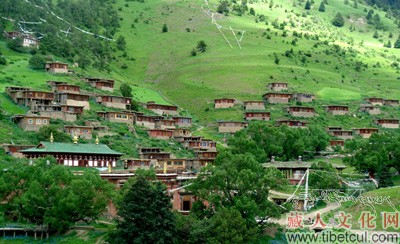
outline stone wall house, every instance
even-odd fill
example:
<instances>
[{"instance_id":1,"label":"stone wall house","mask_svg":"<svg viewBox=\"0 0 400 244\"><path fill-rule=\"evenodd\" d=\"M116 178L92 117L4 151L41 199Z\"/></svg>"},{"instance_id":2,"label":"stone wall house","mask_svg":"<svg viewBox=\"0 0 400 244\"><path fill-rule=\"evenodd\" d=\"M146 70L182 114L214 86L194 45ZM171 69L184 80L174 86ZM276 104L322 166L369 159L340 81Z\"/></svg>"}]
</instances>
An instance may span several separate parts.
<instances>
[{"instance_id":1,"label":"stone wall house","mask_svg":"<svg viewBox=\"0 0 400 244\"><path fill-rule=\"evenodd\" d=\"M340 129L342 130L332 130L327 133L334 137L345 140L352 139L354 138L353 133L353 131L351 130L346 130Z\"/></svg>"},{"instance_id":2,"label":"stone wall house","mask_svg":"<svg viewBox=\"0 0 400 244\"><path fill-rule=\"evenodd\" d=\"M69 125L65 125L64 127L64 131L69 134L71 135L71 137L77 136L79 138L88 139L88 140L92 139L93 127L91 126L85 126Z\"/></svg>"},{"instance_id":3,"label":"stone wall house","mask_svg":"<svg viewBox=\"0 0 400 244\"><path fill-rule=\"evenodd\" d=\"M85 81L93 87L101 90L113 92L114 88L115 81L114 80L99 78L85 78L84 81Z\"/></svg>"},{"instance_id":4,"label":"stone wall house","mask_svg":"<svg viewBox=\"0 0 400 244\"><path fill-rule=\"evenodd\" d=\"M399 100L388 99L387 101L385 98L384 103L384 105L387 106L391 106L398 107L399 105Z\"/></svg>"},{"instance_id":5,"label":"stone wall house","mask_svg":"<svg viewBox=\"0 0 400 244\"><path fill-rule=\"evenodd\" d=\"M221 133L234 133L248 126L248 124L247 122L235 121L219 121L218 124L218 132Z\"/></svg>"},{"instance_id":6,"label":"stone wall house","mask_svg":"<svg viewBox=\"0 0 400 244\"><path fill-rule=\"evenodd\" d=\"M291 115L295 117L313 117L316 115L315 110L313 107L295 106L290 106L285 108L285 110Z\"/></svg>"},{"instance_id":7,"label":"stone wall house","mask_svg":"<svg viewBox=\"0 0 400 244\"><path fill-rule=\"evenodd\" d=\"M173 116L172 118L175 122L175 125L179 127L191 127L192 125L192 118L188 117L177 116Z\"/></svg>"},{"instance_id":8,"label":"stone wall house","mask_svg":"<svg viewBox=\"0 0 400 244\"><path fill-rule=\"evenodd\" d=\"M297 102L306 103L313 102L315 99L315 95L307 93L296 93L294 94L293 95L293 99Z\"/></svg>"},{"instance_id":9,"label":"stone wall house","mask_svg":"<svg viewBox=\"0 0 400 244\"><path fill-rule=\"evenodd\" d=\"M326 105L328 106L324 106L326 111L333 115L345 115L349 113L349 108L348 106L340 105Z\"/></svg>"},{"instance_id":10,"label":"stone wall house","mask_svg":"<svg viewBox=\"0 0 400 244\"><path fill-rule=\"evenodd\" d=\"M31 114L33 115L16 115L12 117L12 120L16 123L17 123L19 127L26 131L33 131L38 132L43 126L47 126L50 125L50 117L37 115Z\"/></svg>"},{"instance_id":11,"label":"stone wall house","mask_svg":"<svg viewBox=\"0 0 400 244\"><path fill-rule=\"evenodd\" d=\"M281 119L276 121L277 126L280 126L285 125L289 127L296 128L306 128L308 123L309 122L297 120Z\"/></svg>"},{"instance_id":12,"label":"stone wall house","mask_svg":"<svg viewBox=\"0 0 400 244\"><path fill-rule=\"evenodd\" d=\"M379 131L379 129L375 128L355 128L353 129L354 133L354 134L359 135L364 138L370 138L373 133L378 133Z\"/></svg>"},{"instance_id":13,"label":"stone wall house","mask_svg":"<svg viewBox=\"0 0 400 244\"><path fill-rule=\"evenodd\" d=\"M152 116L140 114L136 114L136 125L145 127L149 129L155 129L156 127L156 121L164 118L161 116Z\"/></svg>"},{"instance_id":14,"label":"stone wall house","mask_svg":"<svg viewBox=\"0 0 400 244\"><path fill-rule=\"evenodd\" d=\"M365 101L368 103L372 104L374 106L383 106L384 102L384 99L383 98L371 97L370 98L366 98Z\"/></svg>"},{"instance_id":15,"label":"stone wall house","mask_svg":"<svg viewBox=\"0 0 400 244\"><path fill-rule=\"evenodd\" d=\"M51 105L53 102L55 98L55 94L53 92L39 91L33 90L29 88L21 88L19 89L15 87L12 88L8 87L7 92L12 99L18 104L24 106L29 107L34 110L36 105Z\"/></svg>"},{"instance_id":16,"label":"stone wall house","mask_svg":"<svg viewBox=\"0 0 400 244\"><path fill-rule=\"evenodd\" d=\"M249 121L252 120L260 120L269 121L270 119L270 112L254 111L244 112L244 119Z\"/></svg>"},{"instance_id":17,"label":"stone wall house","mask_svg":"<svg viewBox=\"0 0 400 244\"><path fill-rule=\"evenodd\" d=\"M90 110L90 106L89 99L90 99L89 95L79 94L67 92L63 92L59 93L56 93L55 96L55 101L63 105L78 106L84 106L82 107L86 110Z\"/></svg>"},{"instance_id":18,"label":"stone wall house","mask_svg":"<svg viewBox=\"0 0 400 244\"><path fill-rule=\"evenodd\" d=\"M289 93L284 93L270 92L265 94L264 93L263 97L268 103L273 104L283 103L284 104L289 103L290 99L292 98L293 94Z\"/></svg>"},{"instance_id":19,"label":"stone wall house","mask_svg":"<svg viewBox=\"0 0 400 244\"><path fill-rule=\"evenodd\" d=\"M59 73L64 74L68 73L68 64L60 62L47 62L45 66L45 70L50 73Z\"/></svg>"},{"instance_id":20,"label":"stone wall house","mask_svg":"<svg viewBox=\"0 0 400 244\"><path fill-rule=\"evenodd\" d=\"M235 103L235 99L229 98L217 98L219 99L214 99L214 108L218 109L221 108L230 108L234 107Z\"/></svg>"},{"instance_id":21,"label":"stone wall house","mask_svg":"<svg viewBox=\"0 0 400 244\"><path fill-rule=\"evenodd\" d=\"M34 110L30 110L33 112L38 113L43 116L47 116L52 118L53 119L58 119L63 120L69 122L74 122L82 115L83 111L83 106L58 105L37 105Z\"/></svg>"},{"instance_id":22,"label":"stone wall house","mask_svg":"<svg viewBox=\"0 0 400 244\"><path fill-rule=\"evenodd\" d=\"M178 115L178 108L177 106L169 105L157 104L154 102L148 102L145 106L145 108L152 111L157 114L162 115L171 115L175 116Z\"/></svg>"},{"instance_id":23,"label":"stone wall house","mask_svg":"<svg viewBox=\"0 0 400 244\"><path fill-rule=\"evenodd\" d=\"M149 137L157 139L166 140L167 140L171 139L173 135L173 131L172 130L156 129L148 129L147 132L149 136Z\"/></svg>"},{"instance_id":24,"label":"stone wall house","mask_svg":"<svg viewBox=\"0 0 400 244\"><path fill-rule=\"evenodd\" d=\"M175 120L166 118L162 118L162 119L159 118L155 120L155 128L164 129L172 129L176 128Z\"/></svg>"},{"instance_id":25,"label":"stone wall house","mask_svg":"<svg viewBox=\"0 0 400 244\"><path fill-rule=\"evenodd\" d=\"M381 109L378 107L368 104L363 104L362 106L361 104L360 110L361 112L365 112L371 115L376 115L381 114Z\"/></svg>"},{"instance_id":26,"label":"stone wall house","mask_svg":"<svg viewBox=\"0 0 400 244\"><path fill-rule=\"evenodd\" d=\"M105 95L101 95L96 97L96 102L101 105L111 108L124 109L129 110L131 106L131 98L126 97L114 96Z\"/></svg>"},{"instance_id":27,"label":"stone wall house","mask_svg":"<svg viewBox=\"0 0 400 244\"><path fill-rule=\"evenodd\" d=\"M133 125L135 121L135 114L131 112L126 112L120 111L122 112L110 111L99 111L101 112L97 112L98 117L111 122L122 123L131 124Z\"/></svg>"},{"instance_id":28,"label":"stone wall house","mask_svg":"<svg viewBox=\"0 0 400 244\"><path fill-rule=\"evenodd\" d=\"M64 92L69 93L80 94L80 86L76 85L66 84L66 83L64 84L58 84L52 85L52 88L53 92L59 93L63 93Z\"/></svg>"},{"instance_id":29,"label":"stone wall house","mask_svg":"<svg viewBox=\"0 0 400 244\"><path fill-rule=\"evenodd\" d=\"M264 101L260 100L256 101L245 101L244 104L244 108L246 111L251 110L265 110L265 106Z\"/></svg>"},{"instance_id":30,"label":"stone wall house","mask_svg":"<svg viewBox=\"0 0 400 244\"><path fill-rule=\"evenodd\" d=\"M378 119L374 122L378 125L384 128L397 129L399 128L399 119Z\"/></svg>"},{"instance_id":31,"label":"stone wall house","mask_svg":"<svg viewBox=\"0 0 400 244\"><path fill-rule=\"evenodd\" d=\"M6 144L1 145L6 153L6 154L10 155L16 158L24 158L24 155L19 151L26 149L34 147L34 145L22 145Z\"/></svg>"}]
</instances>

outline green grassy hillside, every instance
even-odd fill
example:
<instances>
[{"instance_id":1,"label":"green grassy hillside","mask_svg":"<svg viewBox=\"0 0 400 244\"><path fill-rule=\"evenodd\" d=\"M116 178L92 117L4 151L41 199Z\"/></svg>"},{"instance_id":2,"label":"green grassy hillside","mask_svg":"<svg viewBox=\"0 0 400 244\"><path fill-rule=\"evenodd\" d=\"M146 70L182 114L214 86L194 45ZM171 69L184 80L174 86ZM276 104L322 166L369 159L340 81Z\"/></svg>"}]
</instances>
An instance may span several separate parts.
<instances>
[{"instance_id":1,"label":"green grassy hillside","mask_svg":"<svg viewBox=\"0 0 400 244\"><path fill-rule=\"evenodd\" d=\"M21 85L47 89L44 80L64 80L81 84L76 80L82 76L100 76L116 79L118 84L125 81L133 86L135 97L141 102L151 101L175 104L188 111L205 127L199 134L212 135L216 130L215 125L217 120L241 120L243 111L239 105L232 109L213 110L213 98L230 97L243 101L250 99L261 99L261 95L266 92L267 82L278 81L289 82L291 91L316 93L317 99L315 106L320 116L310 121L324 125L338 124L346 127L371 126L374 118L357 113L357 108L365 96L381 96L387 98L400 99L399 49L386 48L382 45L388 42L395 43L400 32L393 20L385 17L385 12L378 9L374 10L380 17L385 30L378 30L379 38L372 38L376 27L367 23L366 16L371 7L360 4L355 8L341 0L330 0L325 12L318 12L319 1L311 6L311 10L305 10L302 1L283 0L278 2L268 1L249 1L248 7L255 9L255 16L247 12L240 16L232 11L227 15L215 13L220 1L186 0L170 0L136 1L116 0L115 7L118 11L121 25L116 35L123 35L127 42L126 55L121 51L115 50L116 59L111 63L112 71L108 73L99 71L91 67L86 69L74 68L76 76L56 76L33 70L28 66L29 54L16 53L7 49L4 43L0 46L1 51L8 60L8 64L0 67L0 90L9 85ZM339 118L327 115L321 107L328 103L350 104L352 114L356 114L357 118L350 116ZM206 52L191 56L190 52L200 40L204 40L208 46ZM335 27L330 23L338 11L345 17L345 26L340 28ZM20 113L22 108L13 106L3 95L1 107L14 113ZM274 120L285 115L281 106L268 106ZM383 116L398 117L398 109L388 108ZM208 12L214 13L213 17L218 24L214 24ZM166 23L169 32L162 32L162 27Z\"/></svg>"}]
</instances>

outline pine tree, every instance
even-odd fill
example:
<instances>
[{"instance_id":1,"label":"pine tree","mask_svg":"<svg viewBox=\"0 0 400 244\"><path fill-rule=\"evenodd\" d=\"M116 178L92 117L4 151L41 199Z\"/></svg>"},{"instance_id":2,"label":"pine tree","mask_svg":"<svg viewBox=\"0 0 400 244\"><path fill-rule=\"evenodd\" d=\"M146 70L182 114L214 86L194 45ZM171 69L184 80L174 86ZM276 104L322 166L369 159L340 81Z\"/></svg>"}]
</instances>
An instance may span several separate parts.
<instances>
[{"instance_id":1,"label":"pine tree","mask_svg":"<svg viewBox=\"0 0 400 244\"><path fill-rule=\"evenodd\" d=\"M343 16L339 13L337 13L335 17L332 21L332 24L337 27L343 27L344 25L345 20L344 20Z\"/></svg>"},{"instance_id":2,"label":"pine tree","mask_svg":"<svg viewBox=\"0 0 400 244\"><path fill-rule=\"evenodd\" d=\"M175 226L174 225L174 216L171 210L172 207L170 199L165 193L165 187L161 182L152 183L143 175L138 175L133 183L125 194L118 210L118 214L122 219L117 225L117 230L110 234L109 243L172 243Z\"/></svg>"},{"instance_id":3,"label":"pine tree","mask_svg":"<svg viewBox=\"0 0 400 244\"><path fill-rule=\"evenodd\" d=\"M393 47L398 49L399 47L400 49L400 36L396 41Z\"/></svg>"},{"instance_id":4,"label":"pine tree","mask_svg":"<svg viewBox=\"0 0 400 244\"><path fill-rule=\"evenodd\" d=\"M168 28L166 24L164 24L162 28L162 32L165 32L163 33L168 32Z\"/></svg>"},{"instance_id":5,"label":"pine tree","mask_svg":"<svg viewBox=\"0 0 400 244\"><path fill-rule=\"evenodd\" d=\"M321 2L321 3L318 10L321 12L325 12L325 6L324 2Z\"/></svg>"},{"instance_id":6,"label":"pine tree","mask_svg":"<svg viewBox=\"0 0 400 244\"><path fill-rule=\"evenodd\" d=\"M306 10L310 10L311 8L311 4L309 0L307 0L306 5L305 3L305 8Z\"/></svg>"},{"instance_id":7,"label":"pine tree","mask_svg":"<svg viewBox=\"0 0 400 244\"><path fill-rule=\"evenodd\" d=\"M376 29L373 35L373 38L377 39L378 37L379 39L379 34L377 30Z\"/></svg>"}]
</instances>

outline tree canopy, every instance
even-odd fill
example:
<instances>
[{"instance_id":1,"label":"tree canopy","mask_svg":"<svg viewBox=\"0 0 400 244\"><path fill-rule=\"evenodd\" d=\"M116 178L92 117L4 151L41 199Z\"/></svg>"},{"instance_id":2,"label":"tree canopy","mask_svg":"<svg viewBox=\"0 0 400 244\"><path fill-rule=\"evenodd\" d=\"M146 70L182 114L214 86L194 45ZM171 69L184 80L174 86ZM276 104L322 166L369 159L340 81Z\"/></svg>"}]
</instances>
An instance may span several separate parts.
<instances>
[{"instance_id":1,"label":"tree canopy","mask_svg":"<svg viewBox=\"0 0 400 244\"><path fill-rule=\"evenodd\" d=\"M104 210L112 196L114 186L107 182L101 179L96 171L84 171L83 175L75 175L65 166L56 164L55 159L51 157L35 160L33 165L29 165L25 163L17 163L3 171L0 172L0 194L1 200L6 202L5 207L5 214L6 218L34 224L44 226L51 230L62 232L78 221L90 222L96 219Z\"/></svg>"},{"instance_id":2,"label":"tree canopy","mask_svg":"<svg viewBox=\"0 0 400 244\"><path fill-rule=\"evenodd\" d=\"M282 209L273 202L268 200L269 191L279 185L285 185L286 181L278 170L274 168L264 169L255 159L253 155L249 153L243 154L234 154L228 150L220 153L215 161L214 166L206 167L204 172L198 176L189 189L199 198L192 210L198 221L193 228L192 236L197 237L193 239L204 239L210 242L247 242L255 238L268 219L272 217L276 218L280 216ZM208 205L203 205L205 200Z\"/></svg>"},{"instance_id":3,"label":"tree canopy","mask_svg":"<svg viewBox=\"0 0 400 244\"><path fill-rule=\"evenodd\" d=\"M108 241L111 243L172 243L175 227L174 223L175 221L174 216L171 210L172 206L170 199L166 193L166 187L160 182L154 182L154 178L150 182L151 177L139 173L137 177L130 179L125 189L121 191L122 195L122 199L119 203L118 214L121 218L118 223L116 232L111 233Z\"/></svg>"}]
</instances>

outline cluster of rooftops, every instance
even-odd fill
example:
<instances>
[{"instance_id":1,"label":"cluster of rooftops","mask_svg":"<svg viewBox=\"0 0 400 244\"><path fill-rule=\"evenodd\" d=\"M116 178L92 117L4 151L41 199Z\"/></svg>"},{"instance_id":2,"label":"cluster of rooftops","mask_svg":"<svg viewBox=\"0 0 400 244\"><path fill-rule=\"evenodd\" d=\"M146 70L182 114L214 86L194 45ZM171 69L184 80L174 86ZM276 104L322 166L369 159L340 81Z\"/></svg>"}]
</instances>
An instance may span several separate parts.
<instances>
[{"instance_id":1,"label":"cluster of rooftops","mask_svg":"<svg viewBox=\"0 0 400 244\"><path fill-rule=\"evenodd\" d=\"M219 132L228 132L233 133L248 126L249 121L256 120L269 121L271 117L271 113L265 110L267 104L288 104L294 100L296 104L311 103L316 99L315 94L303 93L294 93L288 92L288 83L282 82L272 82L267 85L268 92L262 95L262 100L243 101L244 115L244 121L219 121ZM313 106L303 106L293 105L284 108L288 115L295 118L286 119L286 118L276 120L276 125L286 125L290 127L301 128L307 127L308 122L301 119L305 118L309 118L318 116ZM399 100L378 98L376 97L365 98L364 103L360 105L360 111L373 115L377 115L381 114L381 106L388 106L399 107ZM380 131L376 128L355 128L351 130L346 130L339 128L333 131L327 127L328 133L337 139L351 139L355 135L360 135L367 139L372 133ZM349 106L343 105L330 104L323 106L325 111L335 116L350 115ZM375 124L384 128L396 129L399 128L399 118L376 118L374 122ZM240 102L233 98L222 98L214 100L214 109L232 108ZM344 140L336 140L332 139L331 145L337 145L334 143L344 144ZM347 133L347 136L341 136Z\"/></svg>"}]
</instances>

